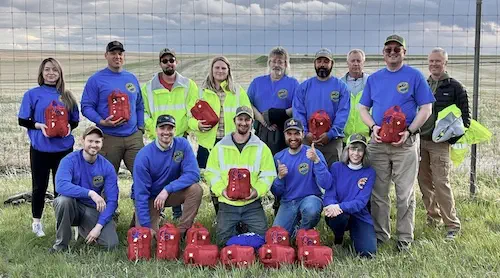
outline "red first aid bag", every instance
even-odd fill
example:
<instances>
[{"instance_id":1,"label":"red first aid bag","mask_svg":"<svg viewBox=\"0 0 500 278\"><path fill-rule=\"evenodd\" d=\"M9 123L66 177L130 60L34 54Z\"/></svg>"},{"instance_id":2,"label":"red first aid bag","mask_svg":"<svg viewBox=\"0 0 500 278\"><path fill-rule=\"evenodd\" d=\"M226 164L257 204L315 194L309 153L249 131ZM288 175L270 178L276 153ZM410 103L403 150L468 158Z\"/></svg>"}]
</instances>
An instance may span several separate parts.
<instances>
[{"instance_id":1,"label":"red first aid bag","mask_svg":"<svg viewBox=\"0 0 500 278\"><path fill-rule=\"evenodd\" d=\"M150 229L146 227L133 227L128 230L127 239L128 244L127 255L129 260L133 261L141 259L145 259L149 260L151 257L151 243L152 237Z\"/></svg>"},{"instance_id":2,"label":"red first aid bag","mask_svg":"<svg viewBox=\"0 0 500 278\"><path fill-rule=\"evenodd\" d=\"M333 259L333 251L330 247L324 246L303 246L298 248L297 255L297 261L302 262L305 267L316 268L323 268L327 266Z\"/></svg>"},{"instance_id":3,"label":"red first aid bag","mask_svg":"<svg viewBox=\"0 0 500 278\"><path fill-rule=\"evenodd\" d=\"M328 114L323 110L318 110L311 116L308 122L308 126L309 130L313 135L315 139L319 138L323 133L328 132L331 128L331 120Z\"/></svg>"},{"instance_id":4,"label":"red first aid bag","mask_svg":"<svg viewBox=\"0 0 500 278\"><path fill-rule=\"evenodd\" d=\"M167 223L157 231L157 237L156 235L157 241L156 258L159 259L170 260L174 260L179 257L179 253L180 233L179 229L175 227L175 225Z\"/></svg>"},{"instance_id":5,"label":"red first aid bag","mask_svg":"<svg viewBox=\"0 0 500 278\"><path fill-rule=\"evenodd\" d=\"M255 262L255 252L253 247L249 246L231 245L232 246L227 246L222 249L220 253L220 259L222 263L226 266L230 266L245 267L250 265Z\"/></svg>"},{"instance_id":6,"label":"red first aid bag","mask_svg":"<svg viewBox=\"0 0 500 278\"><path fill-rule=\"evenodd\" d=\"M64 137L68 134L69 130L68 125L68 121L69 117L67 109L62 105L58 105L57 101L52 101L49 105L45 110L45 123L47 127L45 131L48 137Z\"/></svg>"},{"instance_id":7,"label":"red first aid bag","mask_svg":"<svg viewBox=\"0 0 500 278\"><path fill-rule=\"evenodd\" d=\"M301 229L297 231L296 238L296 246L298 247L305 246L320 245L320 235L318 231L314 229L308 229L310 230L303 229Z\"/></svg>"},{"instance_id":8,"label":"red first aid bag","mask_svg":"<svg viewBox=\"0 0 500 278\"><path fill-rule=\"evenodd\" d=\"M279 226L275 226L268 229L265 236L266 244L276 244L286 246L290 246L289 235L288 231L283 228Z\"/></svg>"},{"instance_id":9,"label":"red first aid bag","mask_svg":"<svg viewBox=\"0 0 500 278\"><path fill-rule=\"evenodd\" d=\"M287 246L272 244L264 244L259 250L259 258L262 264L266 267L270 267L277 268L284 264L292 264L295 262L296 258L295 250L291 247Z\"/></svg>"},{"instance_id":10,"label":"red first aid bag","mask_svg":"<svg viewBox=\"0 0 500 278\"><path fill-rule=\"evenodd\" d=\"M113 115L112 121L117 120L121 118L125 119L126 121L130 120L130 104L128 95L118 90L114 90L111 94L108 95L108 102L109 116Z\"/></svg>"},{"instance_id":11,"label":"red first aid bag","mask_svg":"<svg viewBox=\"0 0 500 278\"><path fill-rule=\"evenodd\" d=\"M228 185L226 189L228 197L235 199L244 199L250 196L251 189L250 180L250 173L248 169L242 168L231 168L228 173Z\"/></svg>"},{"instance_id":12,"label":"red first aid bag","mask_svg":"<svg viewBox=\"0 0 500 278\"><path fill-rule=\"evenodd\" d=\"M217 264L219 255L217 245L202 245L188 244L185 249L183 255L184 263L186 264L198 266L214 266Z\"/></svg>"},{"instance_id":13,"label":"red first aid bag","mask_svg":"<svg viewBox=\"0 0 500 278\"><path fill-rule=\"evenodd\" d=\"M187 230L186 237L186 244L205 245L210 245L210 233L201 223L197 222L195 223L194 223L192 227Z\"/></svg>"},{"instance_id":14,"label":"red first aid bag","mask_svg":"<svg viewBox=\"0 0 500 278\"><path fill-rule=\"evenodd\" d=\"M192 107L190 111L193 117L198 120L205 120L205 125L209 125L213 127L218 124L219 120L219 118L210 105L205 101L201 99L198 99L194 106Z\"/></svg>"},{"instance_id":15,"label":"red first aid bag","mask_svg":"<svg viewBox=\"0 0 500 278\"><path fill-rule=\"evenodd\" d=\"M398 134L406 129L406 115L404 114L399 106L392 106L384 112L381 128L379 132L379 136L381 137L381 141L386 143L390 143L399 141L402 137Z\"/></svg>"}]
</instances>

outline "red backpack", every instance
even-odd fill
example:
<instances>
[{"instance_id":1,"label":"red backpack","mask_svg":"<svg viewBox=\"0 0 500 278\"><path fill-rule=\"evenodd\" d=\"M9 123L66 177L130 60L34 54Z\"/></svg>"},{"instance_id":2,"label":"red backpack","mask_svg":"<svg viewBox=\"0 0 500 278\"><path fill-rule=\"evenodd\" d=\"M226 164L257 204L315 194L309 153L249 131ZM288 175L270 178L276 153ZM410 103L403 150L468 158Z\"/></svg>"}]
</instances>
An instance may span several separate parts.
<instances>
[{"instance_id":1,"label":"red backpack","mask_svg":"<svg viewBox=\"0 0 500 278\"><path fill-rule=\"evenodd\" d=\"M305 267L314 268L323 268L332 262L333 258L333 251L330 247L324 246L303 246L298 248L297 255L298 262L302 262Z\"/></svg>"},{"instance_id":2,"label":"red backpack","mask_svg":"<svg viewBox=\"0 0 500 278\"><path fill-rule=\"evenodd\" d=\"M173 260L177 259L179 255L179 251L180 233L179 229L175 227L175 225L167 223L157 231L157 241L156 258L158 259Z\"/></svg>"},{"instance_id":3,"label":"red backpack","mask_svg":"<svg viewBox=\"0 0 500 278\"><path fill-rule=\"evenodd\" d=\"M219 120L219 118L212 108L211 107L207 102L201 99L196 100L196 104L192 107L190 111L193 117L198 120L205 120L205 125L209 125L213 127L218 124Z\"/></svg>"},{"instance_id":4,"label":"red backpack","mask_svg":"<svg viewBox=\"0 0 500 278\"><path fill-rule=\"evenodd\" d=\"M387 143L398 142L402 137L398 134L406 129L406 115L404 114L399 106L392 106L384 112L381 128L379 132L380 137L382 142Z\"/></svg>"},{"instance_id":5,"label":"red backpack","mask_svg":"<svg viewBox=\"0 0 500 278\"><path fill-rule=\"evenodd\" d=\"M134 261L141 259L149 260L151 257L151 243L152 237L150 229L146 227L133 227L128 230L127 237L128 247L127 251L127 255L129 260Z\"/></svg>"},{"instance_id":6,"label":"red backpack","mask_svg":"<svg viewBox=\"0 0 500 278\"><path fill-rule=\"evenodd\" d=\"M210 233L201 223L197 222L195 223L194 223L192 227L187 230L186 237L186 244L203 245L209 245L210 243Z\"/></svg>"},{"instance_id":7,"label":"red backpack","mask_svg":"<svg viewBox=\"0 0 500 278\"><path fill-rule=\"evenodd\" d=\"M308 246L316 246L320 245L320 235L318 231L314 229L310 229L308 230L304 229L300 229L297 233L296 238L296 245L297 247Z\"/></svg>"},{"instance_id":8,"label":"red backpack","mask_svg":"<svg viewBox=\"0 0 500 278\"><path fill-rule=\"evenodd\" d=\"M114 115L113 116L112 120L116 120L120 118L122 118L127 121L130 120L130 104L128 95L118 90L114 90L111 94L108 95L108 102L109 116Z\"/></svg>"},{"instance_id":9,"label":"red backpack","mask_svg":"<svg viewBox=\"0 0 500 278\"><path fill-rule=\"evenodd\" d=\"M59 105L56 101L52 101L45 110L45 123L47 127L46 129L46 133L48 137L64 137L69 133L68 124L68 119L69 117L67 109L62 105Z\"/></svg>"},{"instance_id":10,"label":"red backpack","mask_svg":"<svg viewBox=\"0 0 500 278\"><path fill-rule=\"evenodd\" d=\"M220 260L224 265L229 267L233 266L242 267L246 267L253 264L255 261L255 252L254 248L250 246L231 245L223 248L220 253Z\"/></svg>"},{"instance_id":11,"label":"red backpack","mask_svg":"<svg viewBox=\"0 0 500 278\"><path fill-rule=\"evenodd\" d=\"M251 191L250 178L250 173L248 169L242 168L231 168L228 173L228 185L226 189L228 197L234 199L244 199L250 196Z\"/></svg>"},{"instance_id":12,"label":"red backpack","mask_svg":"<svg viewBox=\"0 0 500 278\"><path fill-rule=\"evenodd\" d=\"M218 249L216 245L202 245L188 244L184 251L183 259L185 264L197 266L210 266L212 267L217 265L219 256Z\"/></svg>"},{"instance_id":13,"label":"red backpack","mask_svg":"<svg viewBox=\"0 0 500 278\"><path fill-rule=\"evenodd\" d=\"M279 226L275 226L268 229L265 236L266 244L274 244L286 246L290 246L289 235L288 231L283 228Z\"/></svg>"},{"instance_id":14,"label":"red backpack","mask_svg":"<svg viewBox=\"0 0 500 278\"><path fill-rule=\"evenodd\" d=\"M309 131L312 133L314 138L317 139L324 133L329 131L331 128L331 120L328 114L323 110L318 110L311 116L308 122Z\"/></svg>"},{"instance_id":15,"label":"red backpack","mask_svg":"<svg viewBox=\"0 0 500 278\"><path fill-rule=\"evenodd\" d=\"M274 244L264 244L259 250L259 258L261 262L265 267L269 267L278 268L284 264L292 264L295 262L296 258L295 250L292 247Z\"/></svg>"}]
</instances>

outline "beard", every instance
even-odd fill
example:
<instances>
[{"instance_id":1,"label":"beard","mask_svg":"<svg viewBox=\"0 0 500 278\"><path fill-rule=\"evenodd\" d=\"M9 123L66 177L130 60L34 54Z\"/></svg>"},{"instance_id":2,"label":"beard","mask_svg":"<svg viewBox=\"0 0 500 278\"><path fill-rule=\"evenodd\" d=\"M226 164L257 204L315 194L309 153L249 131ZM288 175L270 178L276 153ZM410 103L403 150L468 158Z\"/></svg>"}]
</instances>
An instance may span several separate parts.
<instances>
[{"instance_id":1,"label":"beard","mask_svg":"<svg viewBox=\"0 0 500 278\"><path fill-rule=\"evenodd\" d=\"M290 141L286 141L287 146L291 149L294 150L296 150L300 148L301 147L301 143L300 141L292 143Z\"/></svg>"},{"instance_id":2,"label":"beard","mask_svg":"<svg viewBox=\"0 0 500 278\"><path fill-rule=\"evenodd\" d=\"M251 127L245 126L239 126L237 129L238 134L242 135L246 135L249 132L250 128Z\"/></svg>"},{"instance_id":3,"label":"beard","mask_svg":"<svg viewBox=\"0 0 500 278\"><path fill-rule=\"evenodd\" d=\"M332 70L332 68L329 69L321 67L322 68L317 68L315 69L316 71L317 76L321 78L327 78L330 74Z\"/></svg>"},{"instance_id":4,"label":"beard","mask_svg":"<svg viewBox=\"0 0 500 278\"><path fill-rule=\"evenodd\" d=\"M164 70L163 68L163 73L167 75L168 76L173 76L171 75L175 74L175 69L171 68L165 68Z\"/></svg>"}]
</instances>

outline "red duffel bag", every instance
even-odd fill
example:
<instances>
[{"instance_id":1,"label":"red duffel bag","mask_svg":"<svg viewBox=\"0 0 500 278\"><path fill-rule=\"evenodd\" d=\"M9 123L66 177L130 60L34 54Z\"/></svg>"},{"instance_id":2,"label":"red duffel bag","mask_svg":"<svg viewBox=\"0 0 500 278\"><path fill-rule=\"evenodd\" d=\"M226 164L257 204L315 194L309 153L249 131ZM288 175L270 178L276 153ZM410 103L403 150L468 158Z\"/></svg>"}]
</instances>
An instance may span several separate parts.
<instances>
[{"instance_id":1,"label":"red duffel bag","mask_svg":"<svg viewBox=\"0 0 500 278\"><path fill-rule=\"evenodd\" d=\"M210 105L205 101L201 99L198 99L195 104L191 109L190 111L193 117L198 120L205 120L204 124L213 127L218 124L219 120L219 118Z\"/></svg>"},{"instance_id":2,"label":"red duffel bag","mask_svg":"<svg viewBox=\"0 0 500 278\"><path fill-rule=\"evenodd\" d=\"M227 246L222 249L220 253L220 258L222 263L226 266L230 266L245 267L251 265L255 262L255 251L253 247L249 246L231 245L232 246Z\"/></svg>"},{"instance_id":3,"label":"red duffel bag","mask_svg":"<svg viewBox=\"0 0 500 278\"><path fill-rule=\"evenodd\" d=\"M129 260L134 261L141 259L145 259L149 260L151 257L151 243L152 237L150 229L146 227L133 227L128 230L127 238L128 246L127 255Z\"/></svg>"},{"instance_id":4,"label":"red duffel bag","mask_svg":"<svg viewBox=\"0 0 500 278\"><path fill-rule=\"evenodd\" d=\"M331 120L328 114L323 110L318 110L311 116L308 122L308 126L309 130L313 135L314 139L318 139L323 133L328 132L331 128Z\"/></svg>"},{"instance_id":5,"label":"red duffel bag","mask_svg":"<svg viewBox=\"0 0 500 278\"><path fill-rule=\"evenodd\" d=\"M248 169L242 168L231 168L228 173L228 185L226 189L227 194L229 198L236 199L244 199L250 196L251 191L250 178L250 173Z\"/></svg>"},{"instance_id":6,"label":"red duffel bag","mask_svg":"<svg viewBox=\"0 0 500 278\"><path fill-rule=\"evenodd\" d=\"M270 267L277 268L284 264L292 264L295 262L296 258L295 250L291 247L287 246L272 244L264 244L259 250L259 258L262 264L266 267Z\"/></svg>"},{"instance_id":7,"label":"red duffel bag","mask_svg":"<svg viewBox=\"0 0 500 278\"><path fill-rule=\"evenodd\" d=\"M298 248L297 254L297 258L299 262L303 263L304 267L317 268L323 268L332 262L333 258L333 251L330 247L324 246L303 246Z\"/></svg>"},{"instance_id":8,"label":"red duffel bag","mask_svg":"<svg viewBox=\"0 0 500 278\"><path fill-rule=\"evenodd\" d=\"M297 231L296 240L296 246L298 247L305 246L320 245L320 235L318 231L314 229L308 229L310 230L303 229L301 229Z\"/></svg>"},{"instance_id":9,"label":"red duffel bag","mask_svg":"<svg viewBox=\"0 0 500 278\"><path fill-rule=\"evenodd\" d=\"M210 233L201 223L197 222L195 223L194 223L192 227L187 230L186 235L186 244L205 245L210 245Z\"/></svg>"},{"instance_id":10,"label":"red duffel bag","mask_svg":"<svg viewBox=\"0 0 500 278\"><path fill-rule=\"evenodd\" d=\"M403 132L406 128L406 115L404 114L399 106L392 106L384 112L381 128L379 132L379 136L381 137L381 141L387 143L398 142L401 138L400 132Z\"/></svg>"},{"instance_id":11,"label":"red duffel bag","mask_svg":"<svg viewBox=\"0 0 500 278\"><path fill-rule=\"evenodd\" d=\"M185 265L186 264L198 266L214 266L217 264L219 255L217 245L200 245L188 244L185 249L183 257Z\"/></svg>"},{"instance_id":12,"label":"red duffel bag","mask_svg":"<svg viewBox=\"0 0 500 278\"><path fill-rule=\"evenodd\" d=\"M168 223L161 227L158 231L156 236L157 240L156 258L158 259L171 260L176 260L179 256L180 230L172 224Z\"/></svg>"},{"instance_id":13,"label":"red duffel bag","mask_svg":"<svg viewBox=\"0 0 500 278\"><path fill-rule=\"evenodd\" d=\"M63 105L59 105L56 101L52 101L49 105L45 110L45 123L47 127L45 131L48 137L64 137L69 133L68 123L69 115L67 109Z\"/></svg>"},{"instance_id":14,"label":"red duffel bag","mask_svg":"<svg viewBox=\"0 0 500 278\"><path fill-rule=\"evenodd\" d=\"M108 102L109 116L113 115L112 121L117 120L121 118L125 119L126 121L130 120L130 104L128 95L118 90L117 90L112 91L108 96Z\"/></svg>"},{"instance_id":15,"label":"red duffel bag","mask_svg":"<svg viewBox=\"0 0 500 278\"><path fill-rule=\"evenodd\" d=\"M289 235L288 231L283 228L279 226L275 226L268 229L265 236L266 244L276 244L286 246L290 246Z\"/></svg>"}]
</instances>

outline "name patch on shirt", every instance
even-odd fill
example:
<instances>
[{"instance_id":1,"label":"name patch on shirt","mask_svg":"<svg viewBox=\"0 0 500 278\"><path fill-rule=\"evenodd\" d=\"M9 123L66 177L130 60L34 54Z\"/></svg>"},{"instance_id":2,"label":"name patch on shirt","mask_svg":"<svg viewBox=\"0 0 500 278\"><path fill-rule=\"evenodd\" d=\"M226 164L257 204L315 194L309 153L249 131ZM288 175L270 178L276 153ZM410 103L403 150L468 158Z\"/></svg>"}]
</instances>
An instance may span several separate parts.
<instances>
[{"instance_id":1,"label":"name patch on shirt","mask_svg":"<svg viewBox=\"0 0 500 278\"><path fill-rule=\"evenodd\" d=\"M92 179L93 186L96 187L102 187L104 183L104 177L102 176L94 176Z\"/></svg>"},{"instance_id":2,"label":"name patch on shirt","mask_svg":"<svg viewBox=\"0 0 500 278\"><path fill-rule=\"evenodd\" d=\"M174 153L173 160L177 163L181 162L184 156L184 155L183 151L177 151Z\"/></svg>"},{"instance_id":3,"label":"name patch on shirt","mask_svg":"<svg viewBox=\"0 0 500 278\"><path fill-rule=\"evenodd\" d=\"M340 97L340 93L337 91L333 91L330 96L332 101L334 102L338 102Z\"/></svg>"},{"instance_id":4,"label":"name patch on shirt","mask_svg":"<svg viewBox=\"0 0 500 278\"><path fill-rule=\"evenodd\" d=\"M357 183L359 189L362 189L360 190L364 189L366 183L368 179L369 178L366 177L359 179Z\"/></svg>"},{"instance_id":5,"label":"name patch on shirt","mask_svg":"<svg viewBox=\"0 0 500 278\"><path fill-rule=\"evenodd\" d=\"M397 87L397 91L402 94L404 94L408 92L409 90L409 83L407 82L402 82L398 83Z\"/></svg>"},{"instance_id":6,"label":"name patch on shirt","mask_svg":"<svg viewBox=\"0 0 500 278\"><path fill-rule=\"evenodd\" d=\"M309 166L308 163L301 163L298 168L299 173L303 174L301 175L305 175L307 174L309 170Z\"/></svg>"},{"instance_id":7,"label":"name patch on shirt","mask_svg":"<svg viewBox=\"0 0 500 278\"><path fill-rule=\"evenodd\" d=\"M126 88L129 92L134 93L138 90L137 89L133 83L127 83L126 86Z\"/></svg>"},{"instance_id":8,"label":"name patch on shirt","mask_svg":"<svg viewBox=\"0 0 500 278\"><path fill-rule=\"evenodd\" d=\"M284 99L287 98L288 94L288 91L285 89L280 89L277 94L280 99Z\"/></svg>"}]
</instances>

